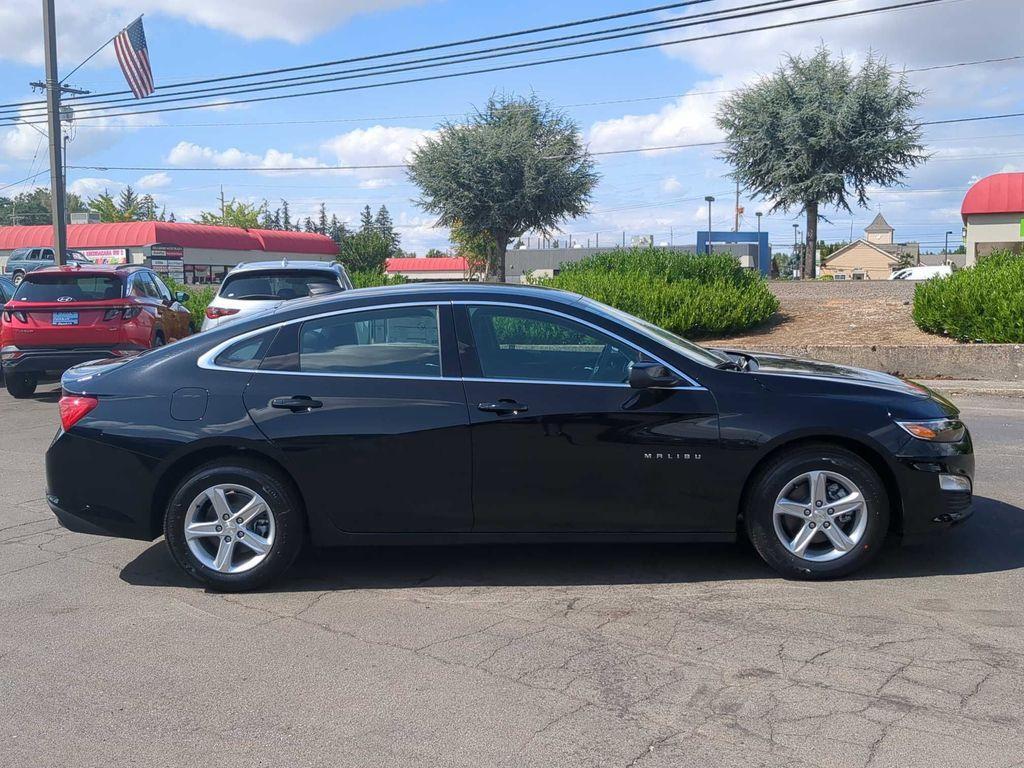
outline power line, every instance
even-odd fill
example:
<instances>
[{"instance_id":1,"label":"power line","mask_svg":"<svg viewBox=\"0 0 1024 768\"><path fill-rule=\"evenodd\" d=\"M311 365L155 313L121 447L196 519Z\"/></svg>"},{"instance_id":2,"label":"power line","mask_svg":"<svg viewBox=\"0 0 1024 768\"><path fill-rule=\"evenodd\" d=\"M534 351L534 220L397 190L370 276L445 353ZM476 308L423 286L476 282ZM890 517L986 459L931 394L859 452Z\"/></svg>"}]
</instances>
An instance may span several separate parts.
<instances>
[{"instance_id":1,"label":"power line","mask_svg":"<svg viewBox=\"0 0 1024 768\"><path fill-rule=\"evenodd\" d=\"M585 60L600 57L688 43L729 37L826 21L832 21L889 11L910 9L952 0L913 0L906 2L862 10L728 31L673 40L618 48L539 60L456 72L395 80L385 82L270 96L264 96L205 104L193 104L142 110L79 116L77 120L102 119L130 115L150 114L208 108L222 108L226 106L373 89L398 85L437 81L478 74L519 69L554 63Z\"/></svg>"},{"instance_id":2,"label":"power line","mask_svg":"<svg viewBox=\"0 0 1024 768\"><path fill-rule=\"evenodd\" d=\"M839 2L848 2L848 0L765 0L754 4L616 28L538 41L397 62L389 64L323 73L319 75L282 78L238 85L173 92L156 98L147 99L146 104L163 104L276 90L413 71L590 44L724 21L728 21ZM101 111L104 104L116 105L136 102L135 98L99 99L92 95L75 100L73 104L78 114ZM38 108L19 113L21 118L33 118L42 115Z\"/></svg>"},{"instance_id":3,"label":"power line","mask_svg":"<svg viewBox=\"0 0 1024 768\"><path fill-rule=\"evenodd\" d=\"M68 167L77 170L122 171L152 172L163 171L201 172L206 171L243 172L306 172L399 169L408 168L407 163L395 164L278 166L274 167L248 166L122 166L100 165L72 165ZM602 156L718 146L725 144L725 141L717 141L629 148L591 152L591 156ZM934 121L922 122L918 125L950 124L1018 117L1024 117L1024 112L997 115L975 116ZM964 159L982 159L986 156L969 157Z\"/></svg>"}]
</instances>

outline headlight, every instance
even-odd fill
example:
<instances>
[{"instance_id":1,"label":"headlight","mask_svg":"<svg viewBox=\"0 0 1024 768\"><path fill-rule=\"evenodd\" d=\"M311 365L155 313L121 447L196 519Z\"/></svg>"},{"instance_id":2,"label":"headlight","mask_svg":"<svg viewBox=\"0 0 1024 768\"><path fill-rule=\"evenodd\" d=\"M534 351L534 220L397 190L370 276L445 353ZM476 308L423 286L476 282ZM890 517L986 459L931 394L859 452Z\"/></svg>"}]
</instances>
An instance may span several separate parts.
<instances>
[{"instance_id":1,"label":"headlight","mask_svg":"<svg viewBox=\"0 0 1024 768\"><path fill-rule=\"evenodd\" d=\"M923 421L896 421L898 425L915 438L932 442L959 442L964 436L967 430L961 421L952 419L938 419Z\"/></svg>"}]
</instances>

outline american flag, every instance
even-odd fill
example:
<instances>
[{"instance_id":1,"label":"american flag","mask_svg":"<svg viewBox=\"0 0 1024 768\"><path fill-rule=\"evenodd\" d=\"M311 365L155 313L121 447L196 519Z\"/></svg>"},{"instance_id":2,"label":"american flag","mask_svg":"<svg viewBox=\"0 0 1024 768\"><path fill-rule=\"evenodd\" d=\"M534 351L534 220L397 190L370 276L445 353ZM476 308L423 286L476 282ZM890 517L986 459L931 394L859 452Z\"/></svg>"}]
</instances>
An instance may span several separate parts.
<instances>
[{"instance_id":1,"label":"american flag","mask_svg":"<svg viewBox=\"0 0 1024 768\"><path fill-rule=\"evenodd\" d=\"M153 77L148 56L146 39L141 18L134 21L120 32L114 39L114 45L117 58L129 86L136 98L142 98L153 93L154 89Z\"/></svg>"}]
</instances>

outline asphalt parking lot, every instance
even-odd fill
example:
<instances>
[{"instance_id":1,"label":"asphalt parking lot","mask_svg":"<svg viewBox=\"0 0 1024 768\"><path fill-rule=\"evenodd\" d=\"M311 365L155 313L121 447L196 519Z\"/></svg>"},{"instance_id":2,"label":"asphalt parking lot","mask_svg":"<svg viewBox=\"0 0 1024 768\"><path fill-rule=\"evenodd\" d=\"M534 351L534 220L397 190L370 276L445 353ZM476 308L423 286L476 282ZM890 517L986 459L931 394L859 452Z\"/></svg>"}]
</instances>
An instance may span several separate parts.
<instances>
[{"instance_id":1,"label":"asphalt parking lot","mask_svg":"<svg viewBox=\"0 0 1024 768\"><path fill-rule=\"evenodd\" d=\"M160 542L149 544L71 534L58 527L44 504L42 455L57 425L56 393L43 391L34 401L17 401L0 394L0 766L674 766L1012 766L1024 762L1024 398L956 397L975 436L978 462L976 517L960 529L915 547L890 546L860 578L818 585L783 581L741 546L565 546L362 549L313 554L271 591L244 595L209 594L181 577Z\"/></svg>"}]
</instances>

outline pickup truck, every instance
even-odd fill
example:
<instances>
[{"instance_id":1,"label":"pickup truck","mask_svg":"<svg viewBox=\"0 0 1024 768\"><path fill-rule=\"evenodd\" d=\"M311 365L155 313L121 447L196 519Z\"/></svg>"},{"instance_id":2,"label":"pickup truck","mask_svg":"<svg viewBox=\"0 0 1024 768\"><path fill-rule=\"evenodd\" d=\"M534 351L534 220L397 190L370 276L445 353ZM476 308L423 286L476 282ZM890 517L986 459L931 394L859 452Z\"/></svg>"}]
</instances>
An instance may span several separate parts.
<instances>
[{"instance_id":1,"label":"pickup truck","mask_svg":"<svg viewBox=\"0 0 1024 768\"><path fill-rule=\"evenodd\" d=\"M4 268L4 275L9 276L15 285L19 285L26 274L41 268L55 266L55 262L53 249L48 247L36 247L32 248L21 248L13 250ZM78 251L67 250L67 265L74 265L91 266L92 262Z\"/></svg>"}]
</instances>

